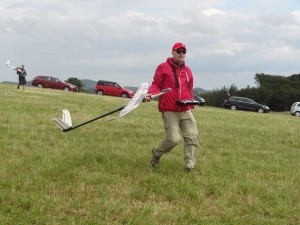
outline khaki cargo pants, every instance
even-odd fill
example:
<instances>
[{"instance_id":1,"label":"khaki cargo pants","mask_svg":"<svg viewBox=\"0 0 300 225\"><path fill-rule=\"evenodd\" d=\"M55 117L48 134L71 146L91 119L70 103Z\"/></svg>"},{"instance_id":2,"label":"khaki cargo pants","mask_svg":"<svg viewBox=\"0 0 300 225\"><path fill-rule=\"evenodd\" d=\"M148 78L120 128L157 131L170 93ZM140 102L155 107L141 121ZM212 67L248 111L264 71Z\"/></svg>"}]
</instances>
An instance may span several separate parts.
<instances>
[{"instance_id":1,"label":"khaki cargo pants","mask_svg":"<svg viewBox=\"0 0 300 225\"><path fill-rule=\"evenodd\" d=\"M196 122L193 115L191 110L182 112L171 112L173 111L162 112L162 118L164 123L165 133L165 137L163 141L157 146L152 151L155 156L160 157L165 154L172 150L180 141L181 137L180 136L180 130L184 140L184 168L194 168L198 154L198 134Z\"/></svg>"}]
</instances>

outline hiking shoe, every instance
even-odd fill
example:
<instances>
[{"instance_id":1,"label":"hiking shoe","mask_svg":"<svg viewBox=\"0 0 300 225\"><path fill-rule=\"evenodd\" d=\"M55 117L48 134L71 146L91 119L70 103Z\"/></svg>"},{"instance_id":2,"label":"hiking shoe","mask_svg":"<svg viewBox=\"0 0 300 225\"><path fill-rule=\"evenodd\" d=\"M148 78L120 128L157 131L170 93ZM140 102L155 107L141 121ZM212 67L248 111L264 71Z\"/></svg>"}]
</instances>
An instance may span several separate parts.
<instances>
[{"instance_id":1,"label":"hiking shoe","mask_svg":"<svg viewBox=\"0 0 300 225\"><path fill-rule=\"evenodd\" d=\"M151 164L153 168L157 168L159 164L160 157L158 157L154 155L153 156L151 160Z\"/></svg>"}]
</instances>

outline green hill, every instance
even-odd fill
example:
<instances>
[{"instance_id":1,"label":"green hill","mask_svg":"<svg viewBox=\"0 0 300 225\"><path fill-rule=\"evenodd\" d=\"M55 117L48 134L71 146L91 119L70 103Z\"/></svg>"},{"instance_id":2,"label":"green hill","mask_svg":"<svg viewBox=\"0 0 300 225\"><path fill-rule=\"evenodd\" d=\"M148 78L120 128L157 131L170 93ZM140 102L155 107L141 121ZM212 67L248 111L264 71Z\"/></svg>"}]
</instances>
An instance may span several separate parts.
<instances>
[{"instance_id":1,"label":"green hill","mask_svg":"<svg viewBox=\"0 0 300 225\"><path fill-rule=\"evenodd\" d=\"M200 95L208 92L210 91L197 87L195 89L194 87L194 92L198 93Z\"/></svg>"},{"instance_id":2,"label":"green hill","mask_svg":"<svg viewBox=\"0 0 300 225\"><path fill-rule=\"evenodd\" d=\"M86 79L82 79L81 81L84 86L84 90L89 93L95 93L95 87L97 83L97 81Z\"/></svg>"},{"instance_id":3,"label":"green hill","mask_svg":"<svg viewBox=\"0 0 300 225\"><path fill-rule=\"evenodd\" d=\"M18 91L14 85L0 84L0 224L234 224L299 224L300 149L299 134L299 119L286 113L275 113L263 114L206 107L196 107L193 112L197 123L200 135L199 157L195 170L188 174L183 171L183 141L169 153L161 158L160 166L155 170L150 166L151 149L163 139L164 132L161 114L157 112L157 102L143 103L136 109L118 120L107 121L117 115L112 115L66 133L62 132L50 119L62 116L62 109L69 109L75 125L115 109L127 103L127 99L28 87Z\"/></svg>"}]
</instances>

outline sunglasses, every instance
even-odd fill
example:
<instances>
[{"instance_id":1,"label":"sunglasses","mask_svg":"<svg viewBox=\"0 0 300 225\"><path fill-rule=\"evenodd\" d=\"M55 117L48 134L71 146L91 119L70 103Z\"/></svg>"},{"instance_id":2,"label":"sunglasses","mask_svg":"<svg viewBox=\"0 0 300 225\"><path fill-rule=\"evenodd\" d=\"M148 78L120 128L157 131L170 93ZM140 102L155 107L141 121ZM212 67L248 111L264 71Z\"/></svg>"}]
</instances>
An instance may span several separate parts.
<instances>
[{"instance_id":1,"label":"sunglasses","mask_svg":"<svg viewBox=\"0 0 300 225\"><path fill-rule=\"evenodd\" d=\"M186 54L186 50L179 49L175 51L179 54L184 53L182 54Z\"/></svg>"}]
</instances>

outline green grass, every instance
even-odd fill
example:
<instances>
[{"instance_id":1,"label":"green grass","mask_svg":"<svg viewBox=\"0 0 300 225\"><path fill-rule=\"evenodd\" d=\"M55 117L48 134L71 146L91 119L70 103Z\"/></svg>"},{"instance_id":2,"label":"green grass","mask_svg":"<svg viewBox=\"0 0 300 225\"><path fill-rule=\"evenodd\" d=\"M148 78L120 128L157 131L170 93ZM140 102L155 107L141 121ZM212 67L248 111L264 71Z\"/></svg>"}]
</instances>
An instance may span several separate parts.
<instances>
[{"instance_id":1,"label":"green grass","mask_svg":"<svg viewBox=\"0 0 300 225\"><path fill-rule=\"evenodd\" d=\"M171 152L163 157L158 170L153 170L150 164L151 150L163 137L164 133L160 113L157 112L157 102L142 104L135 110L121 119L109 122L106 121L116 115L99 120L77 129L66 133L61 132L50 119L54 117L61 117L62 109L67 108L71 113L74 126L126 104L128 100L117 98L26 87L25 91L16 89L14 85L0 84L0 224L147 224L263 224L300 224L300 142L299 135L300 119L286 113L276 113L262 114L208 107L196 107L194 112L200 134L200 145L198 162L194 172L187 175L183 170L183 159L182 142Z\"/></svg>"}]
</instances>

